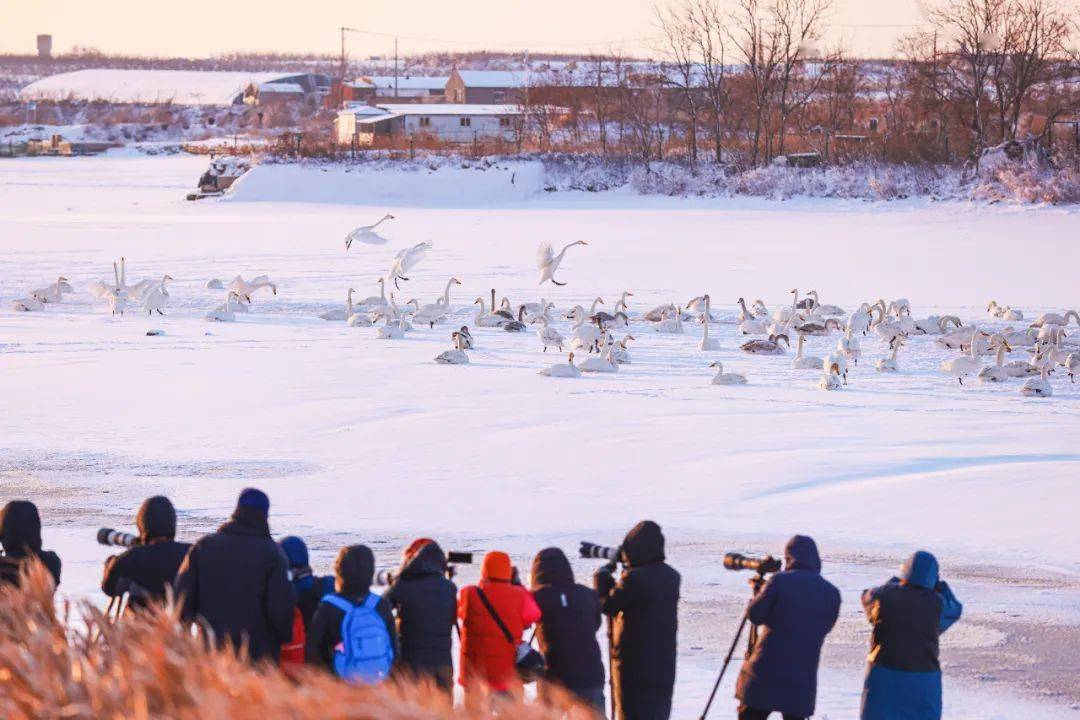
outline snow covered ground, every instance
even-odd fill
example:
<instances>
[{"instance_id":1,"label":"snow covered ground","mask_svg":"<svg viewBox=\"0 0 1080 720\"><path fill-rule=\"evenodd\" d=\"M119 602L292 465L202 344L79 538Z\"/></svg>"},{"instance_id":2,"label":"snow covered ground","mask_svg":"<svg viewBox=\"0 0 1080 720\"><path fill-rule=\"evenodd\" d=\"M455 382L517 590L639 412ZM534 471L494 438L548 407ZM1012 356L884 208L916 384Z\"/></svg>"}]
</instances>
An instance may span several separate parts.
<instances>
[{"instance_id":1,"label":"snow covered ground","mask_svg":"<svg viewBox=\"0 0 1080 720\"><path fill-rule=\"evenodd\" d=\"M936 369L950 355L926 338L914 338L900 355L902 374L878 375L872 365L886 350L873 335L863 340L863 360L842 392L820 392L816 372L792 370L791 355L765 358L739 353L734 301L739 295L779 307L792 287L820 290L823 301L850 309L863 301L907 296L917 317L948 312L997 328L984 311L991 298L1024 310L1026 317L1077 305L1079 211L947 204L671 199L628 194L543 193L520 173L512 190L463 170L426 179L421 198L405 194L415 175L390 172L362 178L327 202L286 203L280 186L304 180L263 178L227 201L184 202L205 164L203 158L108 156L80 159L27 159L0 163L0 261L0 501L27 496L43 507L48 541L65 559L63 591L73 597L93 594L107 550L92 543L99 525L128 526L142 497L164 491L177 502L186 538L212 528L228 514L239 488L255 484L270 492L274 531L306 536L321 571L345 542L368 542L388 566L412 536L433 535L454 550L507 549L524 568L545 544L573 553L582 538L614 545L636 520L649 516L662 524L685 582L676 717L697 716L748 593L745 574L722 570L723 551L779 553L787 535L813 534L825 557L825 574L844 591L842 617L826 648L818 717L855 717L869 630L857 601L861 589L885 580L914 548L932 549L965 606L965 619L944 637L947 718L1080 717L1080 524L1075 522L1080 464L1080 389L1058 372L1051 399L1022 398L1018 384L960 386ZM516 303L548 298L563 310L632 289L634 313L710 292L722 321L711 328L722 350L699 352L700 325L688 324L684 335L660 335L639 320L630 326L632 362L616 374L555 381L536 372L559 358L541 352L536 336L477 327L468 366L439 366L431 361L492 287ZM342 305L348 286L367 297L399 248L427 239L435 248L402 285L400 298L432 303L453 274L453 322L384 342L372 330L319 320L318 313ZM175 276L167 316L113 318L85 287L111 277L111 261L125 255L129 280ZM205 281L267 273L280 284L277 296L258 291L251 311L231 324L206 323L201 316L222 299ZM538 243L588 239L570 251L560 274L566 288L537 287L533 259ZM40 313L14 313L8 303L62 274L79 292ZM347 231L393 212L388 245L342 247ZM711 386L711 361L750 378L744 387ZM836 337L810 339L809 354L827 355ZM713 712L731 717L730 682ZM583 580L596 563L574 563Z\"/></svg>"}]
</instances>

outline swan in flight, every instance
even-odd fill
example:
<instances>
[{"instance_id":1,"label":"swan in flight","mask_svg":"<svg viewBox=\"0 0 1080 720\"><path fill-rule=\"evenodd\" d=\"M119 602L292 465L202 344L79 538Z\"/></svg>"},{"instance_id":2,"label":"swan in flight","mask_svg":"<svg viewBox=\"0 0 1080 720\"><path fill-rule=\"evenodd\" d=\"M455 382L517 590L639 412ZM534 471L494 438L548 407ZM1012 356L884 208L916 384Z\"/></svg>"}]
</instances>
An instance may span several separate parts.
<instances>
[{"instance_id":1,"label":"swan in flight","mask_svg":"<svg viewBox=\"0 0 1080 720\"><path fill-rule=\"evenodd\" d=\"M452 349L444 351L434 358L435 362L439 364L469 364L469 358L465 351L465 344L460 332L454 331L451 337L453 346Z\"/></svg>"},{"instance_id":2,"label":"swan in flight","mask_svg":"<svg viewBox=\"0 0 1080 720\"><path fill-rule=\"evenodd\" d=\"M237 275L229 284L228 289L237 293L241 298L245 298L250 302L252 294L258 290L265 287L269 287L274 295L277 295L277 285L270 280L268 276L264 275L257 276L250 281L245 281L241 275Z\"/></svg>"},{"instance_id":3,"label":"swan in flight","mask_svg":"<svg viewBox=\"0 0 1080 720\"><path fill-rule=\"evenodd\" d=\"M897 359L898 353L901 348L905 343L906 339L902 337L896 337L891 344L891 353L889 357L880 359L876 362L875 367L878 372L887 372L894 373L899 372L899 367Z\"/></svg>"},{"instance_id":4,"label":"swan in flight","mask_svg":"<svg viewBox=\"0 0 1080 720\"><path fill-rule=\"evenodd\" d=\"M396 218L391 214L387 213L375 223L370 225L356 227L345 236L345 247L347 251L351 248L352 243L355 241L373 245L385 245L389 240L374 231L378 226L387 221Z\"/></svg>"},{"instance_id":5,"label":"swan in flight","mask_svg":"<svg viewBox=\"0 0 1080 720\"><path fill-rule=\"evenodd\" d=\"M782 355L786 353L785 348L778 341L783 340L785 345L789 345L789 339L787 335L771 335L767 340L761 339L750 340L739 347L744 352L757 355Z\"/></svg>"},{"instance_id":6,"label":"swan in flight","mask_svg":"<svg viewBox=\"0 0 1080 720\"><path fill-rule=\"evenodd\" d=\"M706 352L719 350L720 346L718 340L709 336L709 329L711 316L710 312L711 302L710 297L707 293L704 297L705 301L703 316L703 335L698 347L699 351Z\"/></svg>"},{"instance_id":7,"label":"swan in flight","mask_svg":"<svg viewBox=\"0 0 1080 720\"><path fill-rule=\"evenodd\" d=\"M804 350L806 339L804 334L801 333L798 335L796 356L793 360L793 368L798 369L808 369L817 370L823 368L823 361L821 357L804 355Z\"/></svg>"},{"instance_id":8,"label":"swan in flight","mask_svg":"<svg viewBox=\"0 0 1080 720\"><path fill-rule=\"evenodd\" d=\"M160 315L164 315L162 308L166 306L170 296L166 287L167 282L174 279L166 273L158 285L148 292L143 301L143 309L151 316L155 311Z\"/></svg>"},{"instance_id":9,"label":"swan in flight","mask_svg":"<svg viewBox=\"0 0 1080 720\"><path fill-rule=\"evenodd\" d=\"M539 271L539 284L549 281L558 286L563 286L567 284L554 279L554 274L557 270L569 248L578 245L588 245L587 241L579 240L565 245L558 254L555 254L550 243L542 243L537 252L537 267Z\"/></svg>"},{"instance_id":10,"label":"swan in flight","mask_svg":"<svg viewBox=\"0 0 1080 720\"><path fill-rule=\"evenodd\" d=\"M557 347L560 352L562 351L565 339L559 331L551 326L547 318L541 315L540 321L543 326L535 332L542 345L545 353L549 347Z\"/></svg>"},{"instance_id":11,"label":"swan in flight","mask_svg":"<svg viewBox=\"0 0 1080 720\"><path fill-rule=\"evenodd\" d=\"M841 383L841 374L840 367L837 363L827 364L824 367L824 372L819 380L818 387L823 390L830 391L840 390L845 383Z\"/></svg>"},{"instance_id":12,"label":"swan in flight","mask_svg":"<svg viewBox=\"0 0 1080 720\"><path fill-rule=\"evenodd\" d=\"M557 363L550 366L539 371L540 375L544 376L562 378L576 378L581 376L581 372L574 363L574 353L569 353L568 363Z\"/></svg>"},{"instance_id":13,"label":"swan in flight","mask_svg":"<svg viewBox=\"0 0 1080 720\"><path fill-rule=\"evenodd\" d=\"M213 322L234 322L236 317L235 314L236 306L240 304L240 297L235 291L229 291L223 304L207 313L204 317L205 320Z\"/></svg>"},{"instance_id":14,"label":"swan in flight","mask_svg":"<svg viewBox=\"0 0 1080 720\"><path fill-rule=\"evenodd\" d=\"M47 287L35 290L30 295L43 303L61 303L63 298L63 293L73 293L74 291L66 277L60 275L55 283Z\"/></svg>"},{"instance_id":15,"label":"swan in flight","mask_svg":"<svg viewBox=\"0 0 1080 720\"><path fill-rule=\"evenodd\" d=\"M391 281L399 288L399 281L410 281L407 275L426 255L433 247L430 242L420 242L413 246L402 250L396 254L390 270L387 276L387 280Z\"/></svg>"},{"instance_id":16,"label":"swan in flight","mask_svg":"<svg viewBox=\"0 0 1080 720\"><path fill-rule=\"evenodd\" d=\"M978 357L977 343L973 342L969 342L969 353L942 363L941 368L942 372L952 377L957 378L960 384L963 385L963 379L973 374L977 374L983 367L983 361ZM976 331L975 327L971 326L972 331Z\"/></svg>"},{"instance_id":17,"label":"swan in flight","mask_svg":"<svg viewBox=\"0 0 1080 720\"><path fill-rule=\"evenodd\" d=\"M723 365L719 360L710 364L710 367L716 368L716 373L710 382L715 385L742 385L747 384L746 377L742 375L733 373L725 373Z\"/></svg>"}]
</instances>

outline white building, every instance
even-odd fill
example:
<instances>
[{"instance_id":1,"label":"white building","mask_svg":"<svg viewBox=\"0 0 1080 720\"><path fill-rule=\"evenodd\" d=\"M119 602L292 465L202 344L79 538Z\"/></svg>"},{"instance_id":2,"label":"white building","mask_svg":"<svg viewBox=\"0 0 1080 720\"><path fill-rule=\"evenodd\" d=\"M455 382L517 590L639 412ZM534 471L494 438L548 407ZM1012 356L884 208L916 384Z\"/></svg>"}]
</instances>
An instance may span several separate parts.
<instances>
[{"instance_id":1,"label":"white building","mask_svg":"<svg viewBox=\"0 0 1080 720\"><path fill-rule=\"evenodd\" d=\"M396 97L410 101L431 102L441 102L444 97L448 76L363 76L354 81L353 86L360 91L367 89L376 100L389 100Z\"/></svg>"},{"instance_id":2,"label":"white building","mask_svg":"<svg viewBox=\"0 0 1080 720\"><path fill-rule=\"evenodd\" d=\"M355 141L358 145L370 145L379 137L402 137L425 136L448 142L471 142L475 140L498 139L513 141L522 115L521 107L515 105L423 104L404 104L355 105L339 111L335 123L337 141L342 144L350 144Z\"/></svg>"}]
</instances>

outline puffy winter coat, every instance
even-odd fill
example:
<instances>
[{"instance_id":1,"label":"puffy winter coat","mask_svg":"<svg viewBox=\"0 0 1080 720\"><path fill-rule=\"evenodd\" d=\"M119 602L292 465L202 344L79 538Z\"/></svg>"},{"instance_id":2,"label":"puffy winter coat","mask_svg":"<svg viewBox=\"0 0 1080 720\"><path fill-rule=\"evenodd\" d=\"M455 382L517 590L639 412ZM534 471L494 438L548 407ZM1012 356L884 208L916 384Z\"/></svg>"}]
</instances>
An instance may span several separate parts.
<instances>
[{"instance_id":1,"label":"puffy winter coat","mask_svg":"<svg viewBox=\"0 0 1080 720\"><path fill-rule=\"evenodd\" d=\"M566 555L559 548L547 548L539 552L533 561L531 582L535 600L542 613L537 634L540 650L547 660L546 681L557 684L572 691L602 688L605 680L605 673L597 636L601 621L599 598L594 590L574 582L574 575Z\"/></svg>"},{"instance_id":2,"label":"puffy winter coat","mask_svg":"<svg viewBox=\"0 0 1080 720\"><path fill-rule=\"evenodd\" d=\"M429 675L443 685L452 684L452 635L457 617L457 589L455 584L445 577L447 558L438 544L431 542L421 546L417 552L404 563L396 579L384 596L397 613L397 625L401 646L401 668L415 674Z\"/></svg>"},{"instance_id":3,"label":"puffy winter coat","mask_svg":"<svg viewBox=\"0 0 1080 720\"><path fill-rule=\"evenodd\" d=\"M816 545L810 537L796 535L790 539L785 550L785 570L768 578L760 593L750 602L747 611L750 622L758 626L759 636L752 652L742 666L736 688L736 696L748 707L804 717L813 716L816 699L817 675L822 643L837 621L841 600L839 590L820 576L821 562Z\"/></svg>"},{"instance_id":4,"label":"puffy winter coat","mask_svg":"<svg viewBox=\"0 0 1080 720\"><path fill-rule=\"evenodd\" d=\"M651 521L642 521L628 533L621 546L621 556L625 569L616 585L609 572L599 571L595 579L603 613L614 619L612 674L618 717L624 720L664 720L670 716L676 666L678 615L681 579L679 573L665 563L664 539L660 526Z\"/></svg>"},{"instance_id":5,"label":"puffy winter coat","mask_svg":"<svg viewBox=\"0 0 1080 720\"><path fill-rule=\"evenodd\" d=\"M271 537L266 515L253 508L238 506L230 521L221 526L217 532L203 537L193 545L182 564L176 580L176 592L182 598L181 613L185 621L204 620L213 630L220 645L229 640L235 647L247 641L249 656L253 661L271 658L276 661L282 644L291 640L295 594L287 575L285 555Z\"/></svg>"},{"instance_id":6,"label":"puffy winter coat","mask_svg":"<svg viewBox=\"0 0 1080 720\"><path fill-rule=\"evenodd\" d=\"M486 554L483 564L480 583L462 588L458 603L458 616L462 622L461 631L461 653L459 683L468 688L479 682L487 683L494 691L506 691L519 685L516 669L516 646L525 630L540 619L540 611L531 594L524 587L511 583L513 569L508 556L500 551ZM513 642L509 642L478 595L478 588L482 590L513 638Z\"/></svg>"},{"instance_id":7,"label":"puffy winter coat","mask_svg":"<svg viewBox=\"0 0 1080 720\"><path fill-rule=\"evenodd\" d=\"M0 545L4 551L0 558L0 583L18 585L20 573L23 563L30 557L40 560L50 572L56 584L60 583L61 567L60 557L53 552L42 550L41 521L37 508L32 502L21 500L8 502L0 513Z\"/></svg>"},{"instance_id":8,"label":"puffy winter coat","mask_svg":"<svg viewBox=\"0 0 1080 720\"><path fill-rule=\"evenodd\" d=\"M144 607L151 602L165 600L167 588L171 588L181 565L190 547L189 543L181 543L174 540L176 529L176 513L172 504L166 497L156 496L148 499L142 504L136 518L141 544L107 560L101 587L103 592L111 597L127 591L129 595L128 608Z\"/></svg>"},{"instance_id":9,"label":"puffy winter coat","mask_svg":"<svg viewBox=\"0 0 1080 720\"><path fill-rule=\"evenodd\" d=\"M867 617L873 626L868 670L864 686L861 720L938 720L942 713L942 688L940 670L938 637L962 616L962 607L946 583L939 581L937 560L929 552L920 551L913 554L904 564L900 578L893 578L885 585L864 591L862 601Z\"/></svg>"}]
</instances>

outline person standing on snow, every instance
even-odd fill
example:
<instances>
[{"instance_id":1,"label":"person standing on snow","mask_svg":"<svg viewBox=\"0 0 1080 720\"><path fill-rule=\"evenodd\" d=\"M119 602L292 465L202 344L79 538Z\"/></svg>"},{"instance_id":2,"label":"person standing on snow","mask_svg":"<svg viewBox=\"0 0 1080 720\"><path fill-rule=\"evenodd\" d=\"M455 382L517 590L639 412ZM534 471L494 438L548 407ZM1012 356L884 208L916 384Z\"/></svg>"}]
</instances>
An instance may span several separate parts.
<instances>
[{"instance_id":1,"label":"person standing on snow","mask_svg":"<svg viewBox=\"0 0 1080 720\"><path fill-rule=\"evenodd\" d=\"M811 537L795 535L786 544L784 570L768 578L762 589L750 602L747 608L748 620L760 630L757 642L741 668L736 687L736 697L741 701L738 720L764 720L772 712L780 712L786 720L801 720L814 714L820 653L825 637L832 629L838 617L841 600L840 591L821 576L821 560L815 543Z\"/></svg>"},{"instance_id":2,"label":"person standing on snow","mask_svg":"<svg viewBox=\"0 0 1080 720\"><path fill-rule=\"evenodd\" d=\"M509 557L505 552L488 552L484 559L479 584L462 588L458 602L458 616L462 622L459 683L471 694L485 684L496 694L519 693L521 684L516 669L516 650L524 631L540 619L541 614L531 594L519 584L513 583L514 571ZM496 613L514 640L508 640L495 618Z\"/></svg>"},{"instance_id":3,"label":"person standing on snow","mask_svg":"<svg viewBox=\"0 0 1080 720\"><path fill-rule=\"evenodd\" d=\"M278 542L287 559L289 576L296 596L296 606L301 612L305 629L309 627L312 619L321 599L326 595L334 591L335 580L333 576L315 576L309 562L309 553L305 542L298 536L287 536Z\"/></svg>"},{"instance_id":4,"label":"person standing on snow","mask_svg":"<svg viewBox=\"0 0 1080 720\"><path fill-rule=\"evenodd\" d=\"M894 577L884 585L863 591L862 602L868 619L873 626L869 662L862 699L861 720L939 720L942 715L942 685L939 658L939 636L961 617L962 606L946 583L940 580L937 559L927 551L917 551L903 564L900 578Z\"/></svg>"},{"instance_id":5,"label":"person standing on snow","mask_svg":"<svg viewBox=\"0 0 1080 720\"><path fill-rule=\"evenodd\" d=\"M445 691L452 692L453 686L452 635L457 620L457 587L447 576L447 557L435 541L424 538L413 542L405 551L402 565L389 589L384 596L396 612L401 649L399 669L419 678L429 678Z\"/></svg>"},{"instance_id":6,"label":"person standing on snow","mask_svg":"<svg viewBox=\"0 0 1080 720\"><path fill-rule=\"evenodd\" d=\"M642 521L627 534L619 551L624 570L617 584L607 567L595 572L594 581L600 599L602 612L613 620L612 676L618 720L665 720L670 717L676 669L677 615L681 581L679 573L665 563L664 538L659 525L651 521Z\"/></svg>"},{"instance_id":7,"label":"person standing on snow","mask_svg":"<svg viewBox=\"0 0 1080 720\"><path fill-rule=\"evenodd\" d=\"M268 521L269 499L262 491L248 488L241 492L232 518L212 534L204 536L192 546L179 570L175 585L181 605L181 618L187 622L203 621L212 629L219 646L228 642L237 648L246 643L249 660L254 662L267 659L278 660L281 646L290 640L292 635L295 594L287 575L287 561L283 552L271 536Z\"/></svg>"},{"instance_id":8,"label":"person standing on snow","mask_svg":"<svg viewBox=\"0 0 1080 720\"><path fill-rule=\"evenodd\" d=\"M55 552L42 550L41 522L38 510L32 502L24 500L15 500L6 504L0 514L0 542L3 552L0 556L0 584L19 585L22 567L28 559L35 558L44 564L52 576L55 585L59 585L61 572L61 560Z\"/></svg>"},{"instance_id":9,"label":"person standing on snow","mask_svg":"<svg viewBox=\"0 0 1080 720\"><path fill-rule=\"evenodd\" d=\"M154 496L144 501L136 515L136 525L139 532L140 544L106 560L101 588L107 596L114 597L129 592L128 608L144 608L152 602L160 602L166 599L166 589L171 588L186 554L190 548L190 544L175 541L177 518L175 508L166 496Z\"/></svg>"},{"instance_id":10,"label":"person standing on snow","mask_svg":"<svg viewBox=\"0 0 1080 720\"><path fill-rule=\"evenodd\" d=\"M575 583L572 569L566 555L558 548L551 547L540 551L533 560L531 579L534 597L541 612L537 635L540 651L547 661L547 671L539 686L539 695L544 698L552 686L563 688L603 717L605 708L604 682L605 674L600 648L596 636L601 624L599 597L593 589Z\"/></svg>"}]
</instances>

